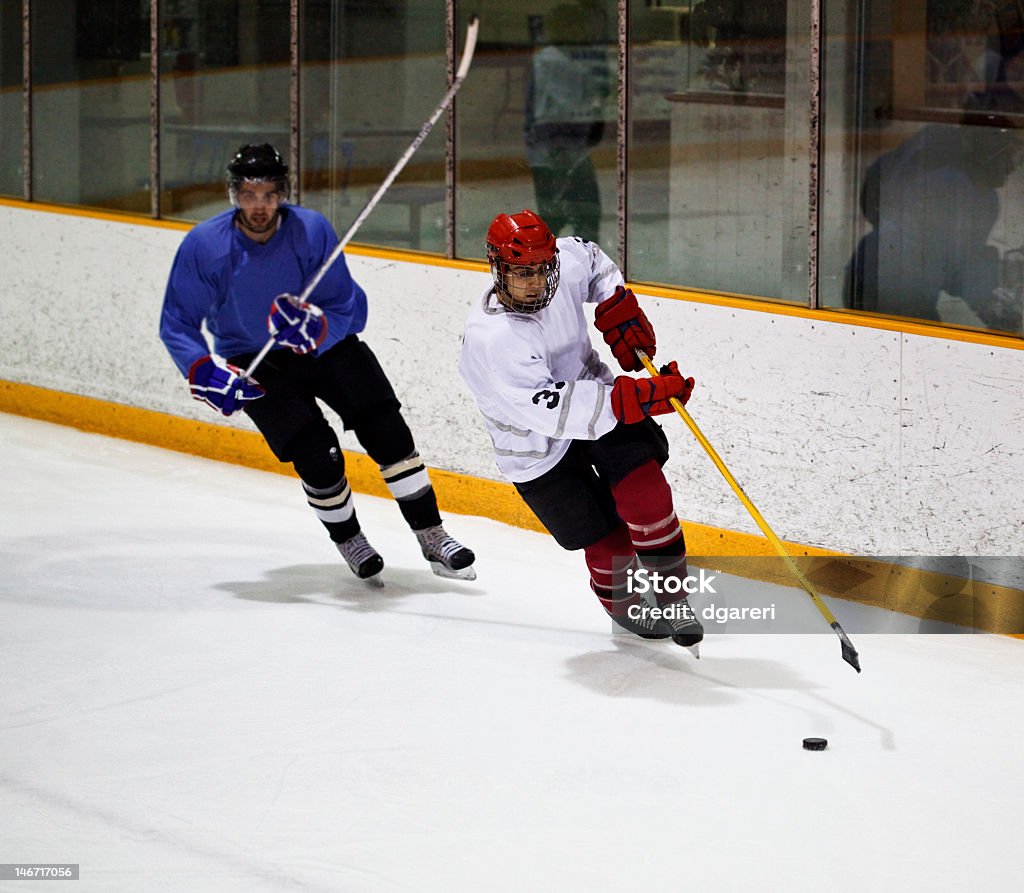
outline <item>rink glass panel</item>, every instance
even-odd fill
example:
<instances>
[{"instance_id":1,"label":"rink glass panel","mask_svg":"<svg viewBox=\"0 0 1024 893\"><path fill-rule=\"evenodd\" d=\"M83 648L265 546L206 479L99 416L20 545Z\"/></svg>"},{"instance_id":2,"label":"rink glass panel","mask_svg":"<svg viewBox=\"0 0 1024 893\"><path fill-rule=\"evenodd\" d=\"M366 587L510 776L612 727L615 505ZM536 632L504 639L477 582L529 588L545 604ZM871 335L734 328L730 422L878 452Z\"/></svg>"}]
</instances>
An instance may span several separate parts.
<instances>
[{"instance_id":1,"label":"rink glass panel","mask_svg":"<svg viewBox=\"0 0 1024 893\"><path fill-rule=\"evenodd\" d=\"M356 235L358 243L481 259L486 226L497 212L538 208L559 232L596 239L634 282L1018 334L1024 265L1024 222L1016 212L1024 182L1018 165L978 200L966 199L952 211L940 198L971 177L947 165L923 194L910 175L899 186L881 185L872 211L862 199L877 161L909 143L948 147L991 136L973 157L1019 161L1020 145L1001 151L997 136L962 118L967 96L999 92L1012 143L1024 115L1024 13L1016 0L931 2L773 0L760 4L556 0L453 2L436 0L91 0L0 0L0 194L26 198L22 93L22 16L28 8L32 41L30 199L198 221L225 207L224 165L240 143L270 141L279 147L296 174L296 200L323 211L343 234L445 93L447 66L461 54L469 14L482 17L476 60L456 103L452 155L446 155L447 119L443 117ZM954 275L935 299L863 301L851 287L851 261L875 228L871 215L898 223L897 252L911 273L952 266ZM975 293L980 286L1017 307L1018 318L997 314ZM821 66L815 81L811 37L816 7L822 15ZM151 85L151 13L157 9L158 85ZM158 96L158 170L152 157L151 101ZM911 228L910 210L928 225L949 221L966 229ZM897 277L890 293L908 294L916 283ZM820 118L811 120L813 85L820 84ZM820 153L812 157L815 127L820 127ZM296 35L300 53L296 70L290 56ZM455 48L445 48L450 14ZM620 23L626 64L620 72ZM292 35L293 5L300 32Z\"/></svg>"},{"instance_id":2,"label":"rink glass panel","mask_svg":"<svg viewBox=\"0 0 1024 893\"><path fill-rule=\"evenodd\" d=\"M445 6L437 0L382 0L376 3L305 0L301 5L301 131L302 203L327 215L342 236L405 152L446 92ZM444 254L446 250L445 159L446 121L442 116L357 232L355 242Z\"/></svg>"},{"instance_id":3,"label":"rink glass panel","mask_svg":"<svg viewBox=\"0 0 1024 893\"><path fill-rule=\"evenodd\" d=\"M460 2L457 31L462 34L469 12L481 14L479 42L471 73L459 95L456 125L455 249L457 256L482 258L485 232L494 215L530 208L542 214L558 235L576 234L598 242L613 258L617 255L616 156L617 7L613 0L582 0L566 3L531 3L493 2L474 6Z\"/></svg>"},{"instance_id":4,"label":"rink glass panel","mask_svg":"<svg viewBox=\"0 0 1024 893\"><path fill-rule=\"evenodd\" d=\"M770 0L761 4L723 4L705 0L691 4L630 4L626 236L629 277L652 283L806 303L808 298L808 101L809 3L799 0Z\"/></svg>"},{"instance_id":5,"label":"rink glass panel","mask_svg":"<svg viewBox=\"0 0 1024 893\"><path fill-rule=\"evenodd\" d=\"M1024 226L1019 209L1024 182L1020 169L1020 127L1024 122L1024 13L1019 3L890 3L877 0L859 5L828 0L825 10L822 182L819 305L1020 334L1019 314L1024 253Z\"/></svg>"},{"instance_id":6,"label":"rink glass panel","mask_svg":"<svg viewBox=\"0 0 1024 893\"><path fill-rule=\"evenodd\" d=\"M21 0L0 0L0 194L18 198L23 197L24 187L23 154L22 57Z\"/></svg>"},{"instance_id":7,"label":"rink glass panel","mask_svg":"<svg viewBox=\"0 0 1024 893\"><path fill-rule=\"evenodd\" d=\"M150 132L149 21L147 4L112 3L101 0L80 0L76 2L31 3L32 151L32 197L37 200L145 213L150 209Z\"/></svg>"},{"instance_id":8,"label":"rink glass panel","mask_svg":"<svg viewBox=\"0 0 1024 893\"><path fill-rule=\"evenodd\" d=\"M226 207L225 166L240 145L273 142L287 159L290 133L290 19L288 2L270 0L161 0L160 71L160 123L161 207L163 216L198 221Z\"/></svg>"}]
</instances>

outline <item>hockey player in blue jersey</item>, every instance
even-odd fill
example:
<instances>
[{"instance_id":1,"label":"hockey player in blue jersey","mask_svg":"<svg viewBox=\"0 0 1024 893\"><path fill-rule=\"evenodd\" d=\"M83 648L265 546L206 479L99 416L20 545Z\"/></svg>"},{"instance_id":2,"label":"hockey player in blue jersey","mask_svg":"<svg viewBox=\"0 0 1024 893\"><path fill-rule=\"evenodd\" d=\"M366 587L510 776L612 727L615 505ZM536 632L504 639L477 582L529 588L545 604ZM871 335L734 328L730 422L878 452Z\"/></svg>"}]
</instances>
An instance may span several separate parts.
<instances>
[{"instance_id":1,"label":"hockey player in blue jersey","mask_svg":"<svg viewBox=\"0 0 1024 893\"><path fill-rule=\"evenodd\" d=\"M435 494L391 384L368 345L359 338L367 319L367 296L348 271L344 255L338 257L305 303L296 299L339 242L330 222L316 211L288 204L288 168L273 145L243 145L228 165L228 192L233 207L196 226L187 234L176 255L168 281L160 323L160 336L176 364L189 383L193 396L227 416L241 409L252 419L279 461L293 464L308 502L353 572L361 579L377 581L384 561L362 533L346 477L344 458L337 436L318 405L318 399L334 410L376 464L435 574L473 580L475 554L446 533L439 514ZM276 343L249 380L241 374L268 340L268 331Z\"/></svg>"}]
</instances>

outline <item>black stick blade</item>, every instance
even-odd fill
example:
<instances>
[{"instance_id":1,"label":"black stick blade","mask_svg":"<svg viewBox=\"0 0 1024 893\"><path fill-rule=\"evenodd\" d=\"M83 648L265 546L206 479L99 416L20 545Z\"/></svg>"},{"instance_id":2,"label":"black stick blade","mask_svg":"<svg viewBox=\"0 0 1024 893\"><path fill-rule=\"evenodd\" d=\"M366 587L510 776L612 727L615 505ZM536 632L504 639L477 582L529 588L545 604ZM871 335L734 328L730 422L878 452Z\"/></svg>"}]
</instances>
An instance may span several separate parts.
<instances>
[{"instance_id":1,"label":"black stick blade","mask_svg":"<svg viewBox=\"0 0 1024 893\"><path fill-rule=\"evenodd\" d=\"M843 659L855 669L859 674L861 670L858 653L850 640L838 622L838 620L830 625L839 637L841 642L841 650Z\"/></svg>"}]
</instances>

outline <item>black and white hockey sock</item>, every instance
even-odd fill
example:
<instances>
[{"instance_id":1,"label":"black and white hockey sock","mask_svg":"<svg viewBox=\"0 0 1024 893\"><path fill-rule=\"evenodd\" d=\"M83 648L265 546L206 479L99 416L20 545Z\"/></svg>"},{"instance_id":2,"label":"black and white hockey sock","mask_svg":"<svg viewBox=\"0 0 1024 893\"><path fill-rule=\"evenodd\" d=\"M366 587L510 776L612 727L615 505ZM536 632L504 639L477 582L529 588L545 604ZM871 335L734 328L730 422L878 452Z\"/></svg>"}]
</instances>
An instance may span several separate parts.
<instances>
[{"instance_id":1,"label":"black and white hockey sock","mask_svg":"<svg viewBox=\"0 0 1024 893\"><path fill-rule=\"evenodd\" d=\"M346 476L342 478L329 488L315 488L303 481L302 484L308 503L327 530L332 540L337 543L344 542L359 533L360 526L356 516L351 491Z\"/></svg>"},{"instance_id":2,"label":"black and white hockey sock","mask_svg":"<svg viewBox=\"0 0 1024 893\"><path fill-rule=\"evenodd\" d=\"M415 531L440 525L441 521L434 490L425 467L417 452L413 452L410 456L398 462L380 468L383 478L410 528Z\"/></svg>"}]
</instances>

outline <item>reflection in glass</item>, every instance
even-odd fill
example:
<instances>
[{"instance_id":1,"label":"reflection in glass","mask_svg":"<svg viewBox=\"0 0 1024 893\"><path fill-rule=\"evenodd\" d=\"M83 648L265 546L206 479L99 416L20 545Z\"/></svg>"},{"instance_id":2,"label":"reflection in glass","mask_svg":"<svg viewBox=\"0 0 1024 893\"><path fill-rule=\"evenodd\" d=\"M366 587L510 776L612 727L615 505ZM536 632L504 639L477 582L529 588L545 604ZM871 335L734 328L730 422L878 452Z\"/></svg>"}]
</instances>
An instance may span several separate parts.
<instances>
[{"instance_id":1,"label":"reflection in glass","mask_svg":"<svg viewBox=\"0 0 1024 893\"><path fill-rule=\"evenodd\" d=\"M576 235L600 243L602 202L591 150L601 142L610 113L607 101L612 91L612 69L607 46L602 44L604 22L581 2L559 4L539 20L538 46L533 52L528 75L524 125L527 161L533 175L536 209L555 235Z\"/></svg>"},{"instance_id":2,"label":"reflection in glass","mask_svg":"<svg viewBox=\"0 0 1024 893\"><path fill-rule=\"evenodd\" d=\"M226 207L225 166L240 145L272 143L287 160L290 140L290 21L288 4L264 0L240 3L235 0L161 0L160 80L162 213L166 216L199 221Z\"/></svg>"},{"instance_id":3,"label":"reflection in glass","mask_svg":"<svg viewBox=\"0 0 1024 893\"><path fill-rule=\"evenodd\" d=\"M577 234L600 242L609 255L616 255L615 63L617 50L617 4L612 0L577 0L530 8L510 4L481 17L481 32L473 69L458 97L456 149L456 254L465 257L482 257L486 229L497 212L513 213L526 208L538 211L559 235ZM466 14L460 6L460 27L464 27Z\"/></svg>"},{"instance_id":4,"label":"reflection in glass","mask_svg":"<svg viewBox=\"0 0 1024 893\"><path fill-rule=\"evenodd\" d=\"M21 198L24 192L23 147L22 46L21 0L0 0L0 194Z\"/></svg>"},{"instance_id":5,"label":"reflection in glass","mask_svg":"<svg viewBox=\"0 0 1024 893\"><path fill-rule=\"evenodd\" d=\"M927 124L902 144L880 156L865 172L861 190L861 211L872 228L859 242L845 273L843 303L855 309L990 328L1020 328L1019 295L1002 288L999 250L988 241L1001 211L998 191L1019 164L1022 143L1010 120L1000 115L966 114L961 125Z\"/></svg>"},{"instance_id":6,"label":"reflection in glass","mask_svg":"<svg viewBox=\"0 0 1024 893\"><path fill-rule=\"evenodd\" d=\"M303 204L323 212L343 235L401 157L446 92L445 7L443 0L388 0L371 4L357 0L307 0L302 4L303 48L301 77ZM354 242L442 253L446 251L445 216L445 126L442 118L357 232Z\"/></svg>"},{"instance_id":7,"label":"reflection in glass","mask_svg":"<svg viewBox=\"0 0 1024 893\"><path fill-rule=\"evenodd\" d=\"M94 206L143 213L150 210L149 187L150 97L148 4L113 4L99 0L81 0L75 5L36 2L31 4L32 63L33 197L38 200Z\"/></svg>"},{"instance_id":8,"label":"reflection in glass","mask_svg":"<svg viewBox=\"0 0 1024 893\"><path fill-rule=\"evenodd\" d=\"M834 3L826 63L830 79L825 120L823 231L833 236L822 244L820 288L822 305L1016 333L1021 331L1021 259L1024 255L1024 222L1015 211L1020 200L1024 71L1024 18L1020 4L931 3L921 0L896 8L877 0L853 9Z\"/></svg>"}]
</instances>

